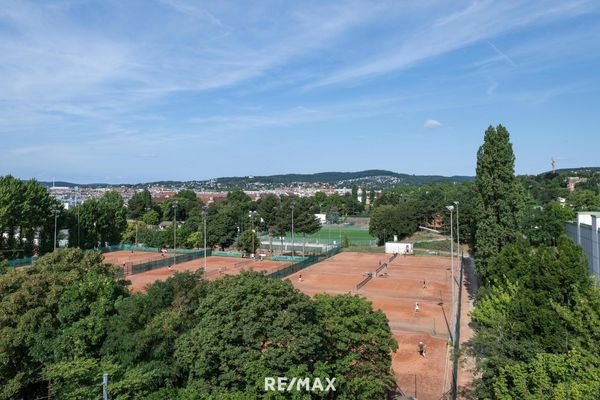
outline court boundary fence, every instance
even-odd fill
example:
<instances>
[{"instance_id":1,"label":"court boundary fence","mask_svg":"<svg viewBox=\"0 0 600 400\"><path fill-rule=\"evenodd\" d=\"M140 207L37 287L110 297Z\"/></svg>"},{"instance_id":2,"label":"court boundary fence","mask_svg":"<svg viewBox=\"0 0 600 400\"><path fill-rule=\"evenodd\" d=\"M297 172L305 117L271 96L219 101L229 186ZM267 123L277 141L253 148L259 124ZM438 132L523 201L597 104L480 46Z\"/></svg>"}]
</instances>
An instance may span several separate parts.
<instances>
[{"instance_id":1,"label":"court boundary fence","mask_svg":"<svg viewBox=\"0 0 600 400\"><path fill-rule=\"evenodd\" d=\"M132 244L121 244L117 245L113 245L104 247L100 247L99 250L103 253L118 251L130 250L142 252L153 252L155 253L160 252L161 249L157 247L149 247ZM193 249L175 248L177 249L166 249L167 253L172 254L194 254L199 251L203 250Z\"/></svg>"},{"instance_id":2,"label":"court boundary fence","mask_svg":"<svg viewBox=\"0 0 600 400\"><path fill-rule=\"evenodd\" d=\"M275 279L282 279L315 264L333 256L337 254L341 251L341 247L335 247L318 256L313 256L305 257L300 261L266 275L269 277Z\"/></svg>"},{"instance_id":3,"label":"court boundary fence","mask_svg":"<svg viewBox=\"0 0 600 400\"><path fill-rule=\"evenodd\" d=\"M194 252L188 252L184 254L180 254L176 256L166 257L158 260L150 261L132 265L131 270L131 274L136 274L156 269L190 261L204 257L206 252L206 256L211 256L211 250L198 250Z\"/></svg>"},{"instance_id":4,"label":"court boundary fence","mask_svg":"<svg viewBox=\"0 0 600 400\"><path fill-rule=\"evenodd\" d=\"M32 265L32 263L40 257L36 256L32 256L34 257L18 258L20 259L5 260L9 263L9 267L15 268L25 266Z\"/></svg>"}]
</instances>

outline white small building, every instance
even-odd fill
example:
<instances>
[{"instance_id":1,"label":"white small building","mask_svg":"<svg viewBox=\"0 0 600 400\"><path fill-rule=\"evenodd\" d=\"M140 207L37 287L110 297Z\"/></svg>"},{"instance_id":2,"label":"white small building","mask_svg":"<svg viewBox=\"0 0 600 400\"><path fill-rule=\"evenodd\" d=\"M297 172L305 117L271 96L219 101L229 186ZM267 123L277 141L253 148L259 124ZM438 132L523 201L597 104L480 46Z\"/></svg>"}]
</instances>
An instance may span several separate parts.
<instances>
[{"instance_id":1,"label":"white small building","mask_svg":"<svg viewBox=\"0 0 600 400\"><path fill-rule=\"evenodd\" d=\"M589 267L589 272L595 276L597 284L600 284L600 212L578 212L576 221L566 223L566 233L571 239L581 246L588 259Z\"/></svg>"},{"instance_id":2,"label":"white small building","mask_svg":"<svg viewBox=\"0 0 600 400\"><path fill-rule=\"evenodd\" d=\"M390 254L413 254L413 243L393 242L386 242L385 245L385 253Z\"/></svg>"},{"instance_id":3,"label":"white small building","mask_svg":"<svg viewBox=\"0 0 600 400\"><path fill-rule=\"evenodd\" d=\"M326 214L324 213L318 213L314 215L319 220L322 225L327 223Z\"/></svg>"}]
</instances>

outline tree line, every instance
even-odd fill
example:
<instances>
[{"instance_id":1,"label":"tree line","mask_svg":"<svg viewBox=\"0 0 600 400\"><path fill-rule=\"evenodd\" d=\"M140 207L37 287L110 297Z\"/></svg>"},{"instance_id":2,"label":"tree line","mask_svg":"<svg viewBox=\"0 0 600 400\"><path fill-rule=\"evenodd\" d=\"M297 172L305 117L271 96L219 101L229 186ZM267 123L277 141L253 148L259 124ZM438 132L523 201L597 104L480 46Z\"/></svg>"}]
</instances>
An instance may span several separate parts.
<instances>
[{"instance_id":1,"label":"tree line","mask_svg":"<svg viewBox=\"0 0 600 400\"><path fill-rule=\"evenodd\" d=\"M391 368L391 352L397 349L385 315L372 309L371 304L361 297L348 295L317 295L312 299L294 288L289 281L274 280L257 273L248 272L211 282L202 279L202 272L176 274L167 280L154 283L143 293L131 294L117 268L103 263L101 253L76 249L60 249L35 261L32 267L21 270L0 270L0 399L58 398L63 399L99 398L102 391L100 383L104 373L110 374L109 393L111 399L285 399L289 398L336 399L383 399L395 383ZM336 392L294 393L264 392L265 377L336 378Z\"/></svg>"},{"instance_id":2,"label":"tree line","mask_svg":"<svg viewBox=\"0 0 600 400\"><path fill-rule=\"evenodd\" d=\"M481 399L600 399L600 292L590 278L585 257L581 249L564 235L564 219L572 216L572 208L556 204L555 193L540 204L545 195L541 191L536 200L532 195L533 189L527 190L514 174L515 159L507 128L500 126L487 128L483 143L477 154L477 175L473 190L473 223L471 227L476 269L481 284L472 316L476 333L468 344L467 351L475 357L478 376L472 396Z\"/></svg>"},{"instance_id":3,"label":"tree line","mask_svg":"<svg viewBox=\"0 0 600 400\"><path fill-rule=\"evenodd\" d=\"M62 205L50 196L47 190L35 180L24 181L8 175L0 177L0 260L4 258L21 258L43 253L53 250L54 246L54 211L61 215Z\"/></svg>"}]
</instances>

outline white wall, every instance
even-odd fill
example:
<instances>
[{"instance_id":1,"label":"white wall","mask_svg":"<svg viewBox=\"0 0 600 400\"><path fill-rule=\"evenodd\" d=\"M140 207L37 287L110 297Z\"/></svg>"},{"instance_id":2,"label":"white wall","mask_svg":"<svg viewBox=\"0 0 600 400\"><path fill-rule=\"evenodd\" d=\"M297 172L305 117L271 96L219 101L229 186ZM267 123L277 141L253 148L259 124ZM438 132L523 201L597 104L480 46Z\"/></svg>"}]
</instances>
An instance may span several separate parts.
<instances>
[{"instance_id":1,"label":"white wall","mask_svg":"<svg viewBox=\"0 0 600 400\"><path fill-rule=\"evenodd\" d=\"M393 242L386 242L385 245L385 252L388 254L396 254L394 253L403 254L412 254L413 252L413 244L411 243Z\"/></svg>"},{"instance_id":2,"label":"white wall","mask_svg":"<svg viewBox=\"0 0 600 400\"><path fill-rule=\"evenodd\" d=\"M579 212L577 216L577 221L567 223L566 232L569 237L581 246L588 259L589 270L591 274L595 275L597 282L600 283L600 243L599 239L600 235L600 212Z\"/></svg>"}]
</instances>

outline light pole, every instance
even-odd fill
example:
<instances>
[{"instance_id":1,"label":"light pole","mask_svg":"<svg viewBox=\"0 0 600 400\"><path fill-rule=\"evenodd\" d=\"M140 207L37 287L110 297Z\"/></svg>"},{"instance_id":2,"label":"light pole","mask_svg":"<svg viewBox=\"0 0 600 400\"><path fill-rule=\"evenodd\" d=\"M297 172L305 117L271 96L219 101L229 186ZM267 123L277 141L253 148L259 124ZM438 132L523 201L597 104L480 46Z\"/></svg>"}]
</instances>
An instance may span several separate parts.
<instances>
[{"instance_id":1,"label":"light pole","mask_svg":"<svg viewBox=\"0 0 600 400\"><path fill-rule=\"evenodd\" d=\"M203 214L204 234L204 270L206 273L207 261L207 230L206 225L208 212L208 208L205 204L205 206L203 206L202 216Z\"/></svg>"},{"instance_id":2,"label":"light pole","mask_svg":"<svg viewBox=\"0 0 600 400\"><path fill-rule=\"evenodd\" d=\"M80 188L78 188L77 191L76 201L77 209L77 236L78 246L80 249L80 207L81 205L79 201L80 193Z\"/></svg>"},{"instance_id":3,"label":"light pole","mask_svg":"<svg viewBox=\"0 0 600 400\"><path fill-rule=\"evenodd\" d=\"M461 251L462 249L460 244L459 215L459 202L454 200L454 204L456 209L456 218L457 232L456 230L457 236L457 269L460 270L462 264L461 261Z\"/></svg>"},{"instance_id":4,"label":"light pole","mask_svg":"<svg viewBox=\"0 0 600 400\"><path fill-rule=\"evenodd\" d=\"M330 220L328 219L326 219L328 234L328 251L331 250L332 247L331 242L331 227Z\"/></svg>"},{"instance_id":5,"label":"light pole","mask_svg":"<svg viewBox=\"0 0 600 400\"><path fill-rule=\"evenodd\" d=\"M59 212L60 212L59 207L56 203L53 208L52 212L54 215L54 243L53 250L56 250L57 246L57 219Z\"/></svg>"},{"instance_id":6,"label":"light pole","mask_svg":"<svg viewBox=\"0 0 600 400\"><path fill-rule=\"evenodd\" d=\"M294 221L294 216L295 202L292 202L291 204L292 216L292 260L294 260Z\"/></svg>"},{"instance_id":7,"label":"light pole","mask_svg":"<svg viewBox=\"0 0 600 400\"><path fill-rule=\"evenodd\" d=\"M454 265L453 242L453 216L454 206L447 206L446 208L450 211L451 223L450 225L451 229L451 289L451 338L453 345L455 339L454 335L455 315L454 307L455 299L454 274Z\"/></svg>"},{"instance_id":8,"label":"light pole","mask_svg":"<svg viewBox=\"0 0 600 400\"><path fill-rule=\"evenodd\" d=\"M255 258L255 241L256 235L255 233L253 220L254 216L256 213L256 211L251 211L250 210L249 215L251 219L251 223L252 241L252 258Z\"/></svg>"},{"instance_id":9,"label":"light pole","mask_svg":"<svg viewBox=\"0 0 600 400\"><path fill-rule=\"evenodd\" d=\"M173 211L173 221L174 239L173 252L175 252L176 246L176 233L177 229L176 220L176 216L178 204L176 200L172 205ZM176 262L176 258L174 255L174 263Z\"/></svg>"}]
</instances>

